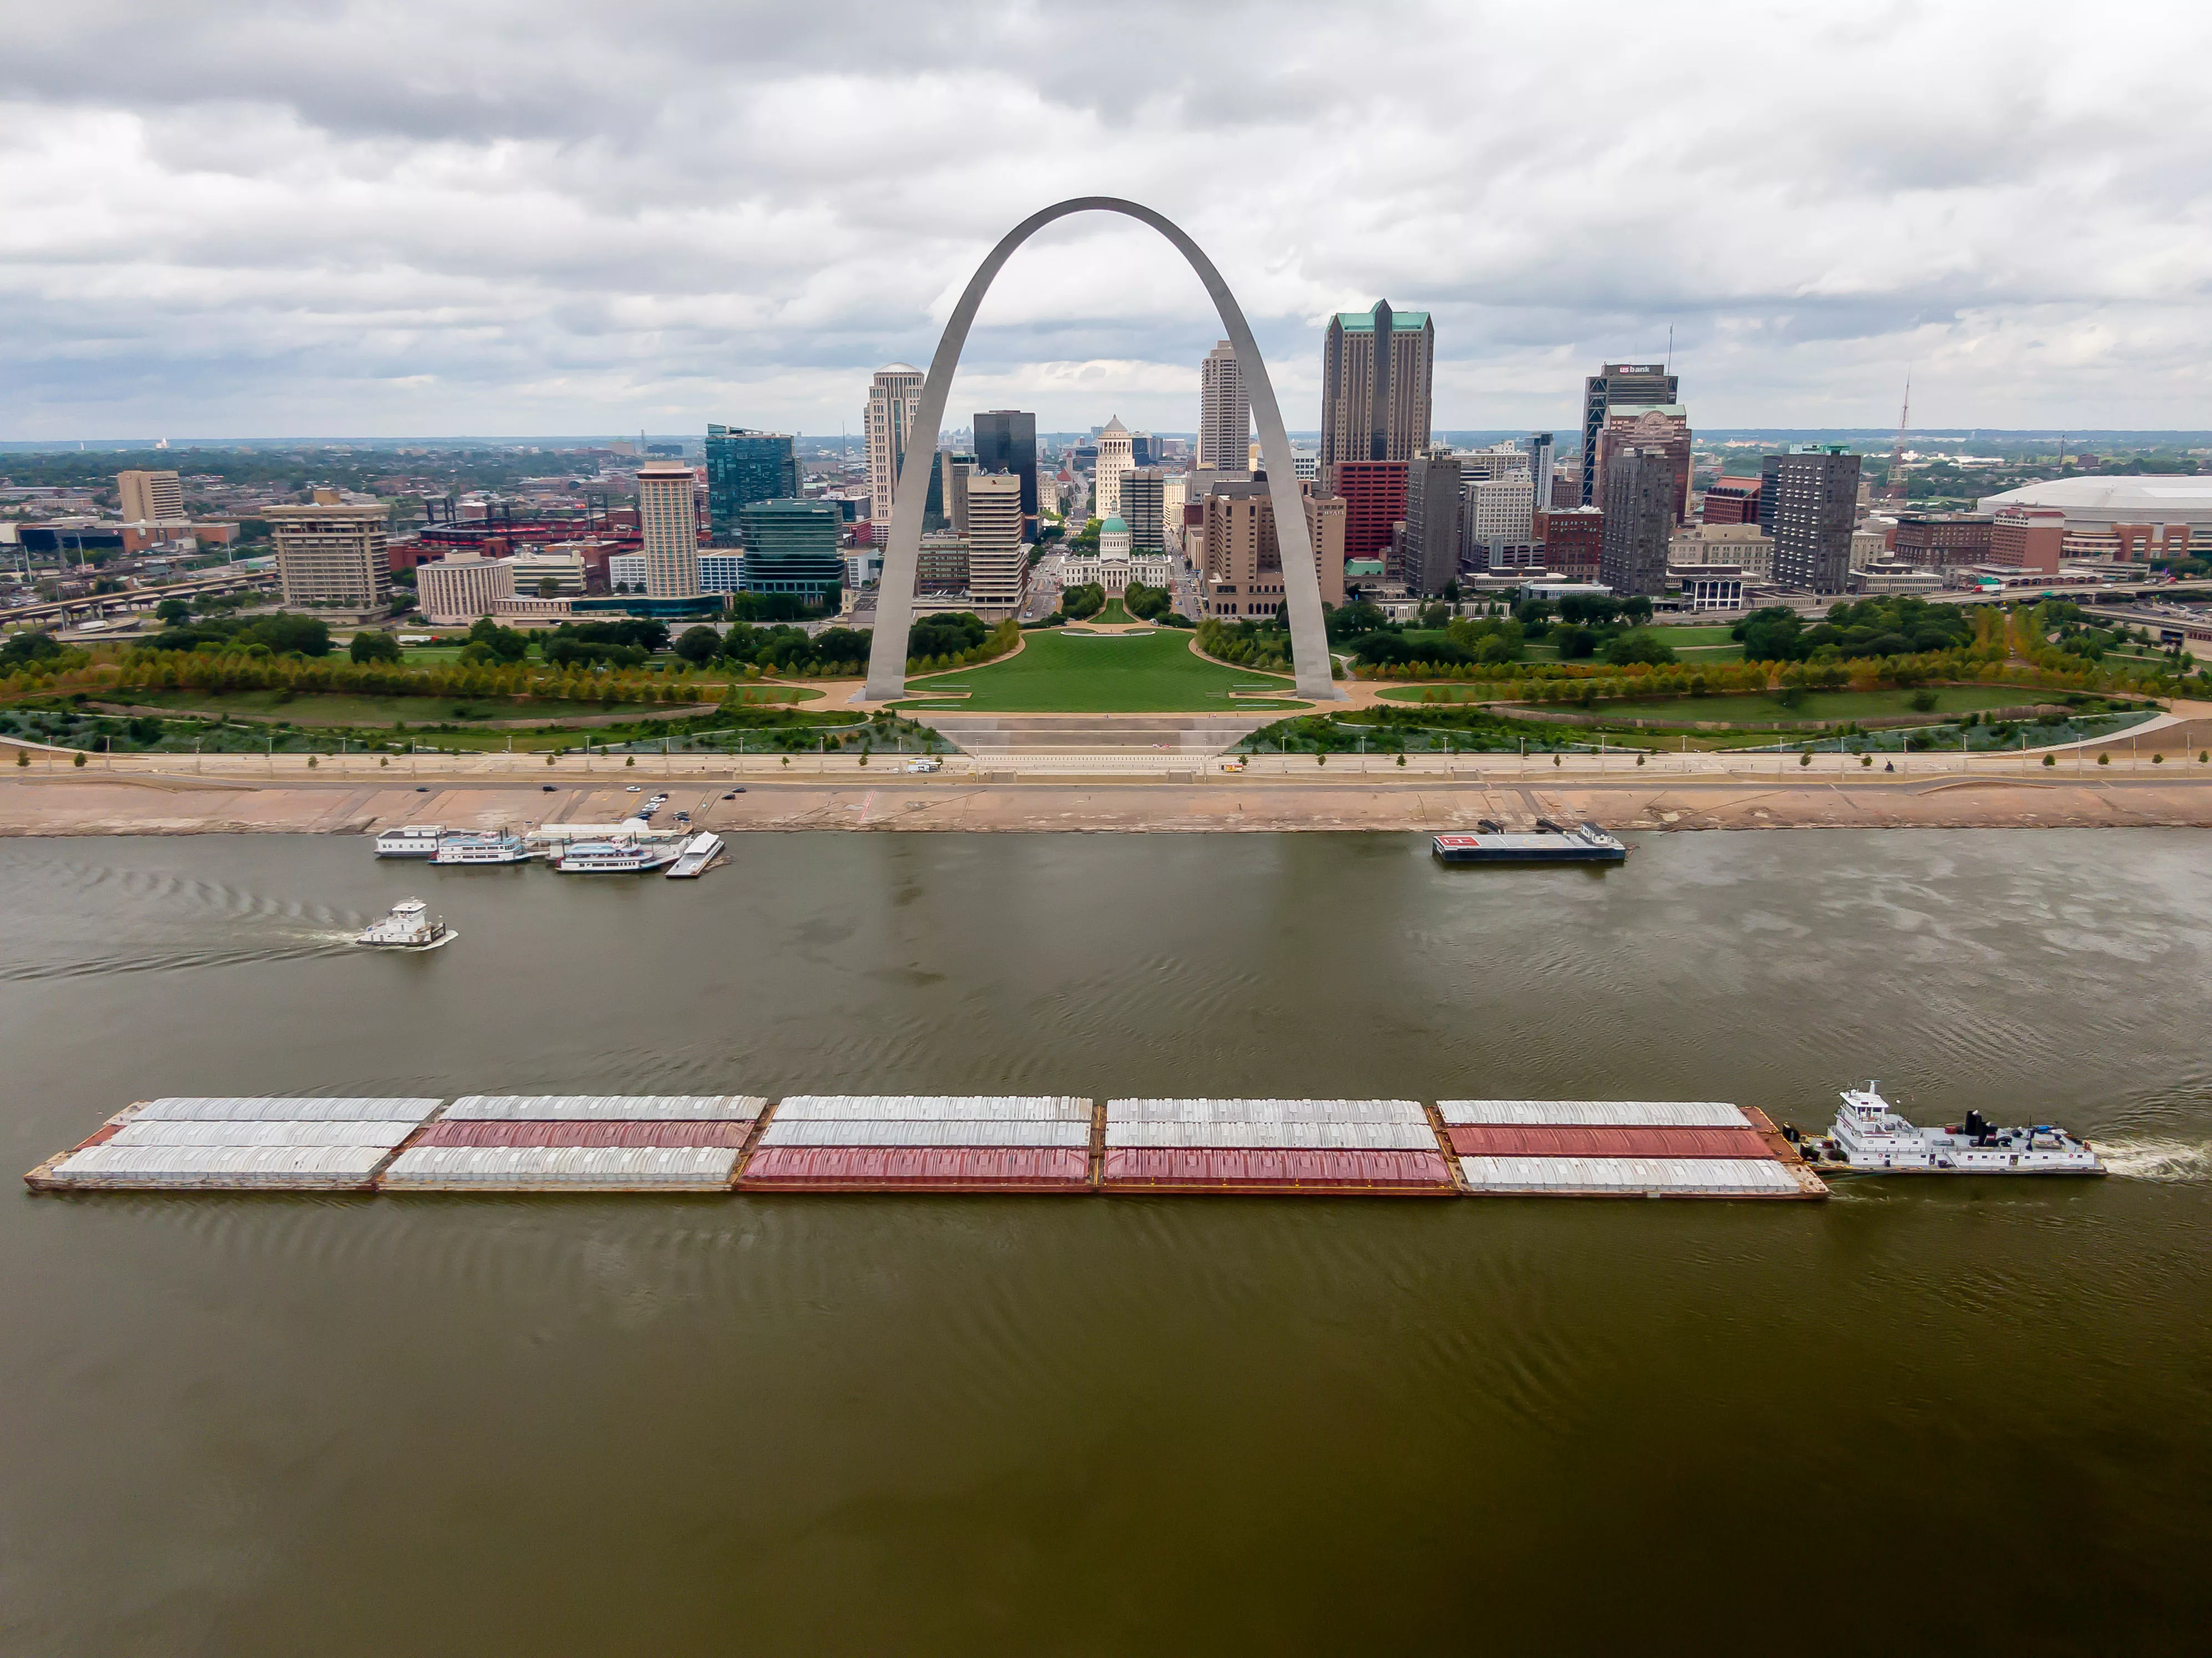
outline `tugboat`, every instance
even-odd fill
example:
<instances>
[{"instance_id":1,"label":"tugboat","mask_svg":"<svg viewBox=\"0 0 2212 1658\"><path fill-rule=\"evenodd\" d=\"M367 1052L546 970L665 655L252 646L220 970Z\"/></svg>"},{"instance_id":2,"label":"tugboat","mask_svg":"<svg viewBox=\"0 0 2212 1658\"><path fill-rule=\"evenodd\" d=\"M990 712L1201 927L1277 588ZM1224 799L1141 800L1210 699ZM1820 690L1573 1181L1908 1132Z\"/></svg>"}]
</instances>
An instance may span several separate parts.
<instances>
[{"instance_id":1,"label":"tugboat","mask_svg":"<svg viewBox=\"0 0 2212 1658\"><path fill-rule=\"evenodd\" d=\"M1485 819L1478 834L1444 834L1432 837L1433 856L1447 864L1525 862L1547 863L1624 863L1628 849L1622 841L1589 822L1563 831L1548 821L1539 819L1534 833L1511 833Z\"/></svg>"},{"instance_id":2,"label":"tugboat","mask_svg":"<svg viewBox=\"0 0 2212 1658\"><path fill-rule=\"evenodd\" d=\"M529 861L535 856L520 836L503 830L495 833L469 833L448 835L440 841L431 861L437 865L513 865Z\"/></svg>"},{"instance_id":3,"label":"tugboat","mask_svg":"<svg viewBox=\"0 0 2212 1658\"><path fill-rule=\"evenodd\" d=\"M355 941L358 945L422 951L441 947L459 936L439 918L429 917L422 900L410 898L395 906L387 917L358 934Z\"/></svg>"},{"instance_id":4,"label":"tugboat","mask_svg":"<svg viewBox=\"0 0 2212 1658\"><path fill-rule=\"evenodd\" d=\"M1964 1123L1939 1128L1918 1128L1899 1115L1880 1094L1877 1083L1870 1081L1863 1090L1845 1090L1829 1139L1805 1142L1808 1160L1819 1172L2044 1175L2103 1175L2106 1170L2089 1145L2055 1127L1998 1127L1989 1124L1978 1110L1967 1112Z\"/></svg>"}]
</instances>

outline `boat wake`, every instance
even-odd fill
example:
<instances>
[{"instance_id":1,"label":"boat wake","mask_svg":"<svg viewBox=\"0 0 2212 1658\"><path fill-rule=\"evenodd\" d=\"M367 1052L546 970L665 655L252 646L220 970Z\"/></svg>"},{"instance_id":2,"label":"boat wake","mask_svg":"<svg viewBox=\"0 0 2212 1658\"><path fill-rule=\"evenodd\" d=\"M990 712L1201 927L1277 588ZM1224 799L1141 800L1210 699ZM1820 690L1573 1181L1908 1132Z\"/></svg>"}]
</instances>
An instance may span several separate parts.
<instances>
[{"instance_id":1,"label":"boat wake","mask_svg":"<svg viewBox=\"0 0 2212 1658\"><path fill-rule=\"evenodd\" d=\"M2212 1143L2151 1138L2100 1139L2095 1142L2096 1153L2111 1175L2150 1181L2192 1183L2212 1181Z\"/></svg>"}]
</instances>

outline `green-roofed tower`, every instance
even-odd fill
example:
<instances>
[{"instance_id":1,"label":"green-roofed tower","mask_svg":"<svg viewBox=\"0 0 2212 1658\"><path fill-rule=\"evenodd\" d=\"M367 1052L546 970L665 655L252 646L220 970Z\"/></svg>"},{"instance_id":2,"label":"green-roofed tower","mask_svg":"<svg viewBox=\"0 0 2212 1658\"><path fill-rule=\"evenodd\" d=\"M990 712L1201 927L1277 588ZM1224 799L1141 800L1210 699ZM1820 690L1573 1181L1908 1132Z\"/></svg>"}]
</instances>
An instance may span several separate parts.
<instances>
[{"instance_id":1,"label":"green-roofed tower","mask_svg":"<svg viewBox=\"0 0 2212 1658\"><path fill-rule=\"evenodd\" d=\"M1334 488L1333 466L1348 461L1407 462L1430 443L1434 350L1434 326L1426 311L1396 311L1383 300L1367 312L1340 313L1331 319L1324 344L1321 467L1325 487Z\"/></svg>"}]
</instances>

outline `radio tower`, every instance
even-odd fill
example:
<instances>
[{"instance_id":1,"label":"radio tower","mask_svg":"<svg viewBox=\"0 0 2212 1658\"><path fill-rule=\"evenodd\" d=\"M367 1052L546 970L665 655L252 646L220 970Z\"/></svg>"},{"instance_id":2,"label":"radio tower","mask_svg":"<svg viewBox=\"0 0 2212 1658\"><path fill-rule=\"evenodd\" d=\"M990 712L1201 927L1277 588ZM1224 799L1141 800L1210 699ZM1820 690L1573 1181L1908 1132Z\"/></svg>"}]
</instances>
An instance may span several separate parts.
<instances>
[{"instance_id":1,"label":"radio tower","mask_svg":"<svg viewBox=\"0 0 2212 1658\"><path fill-rule=\"evenodd\" d=\"M1886 499L1900 502L1907 499L1903 469L1903 460L1906 434L1909 426L1910 395L1910 373L1908 369L1898 433L1893 446L1885 493Z\"/></svg>"}]
</instances>

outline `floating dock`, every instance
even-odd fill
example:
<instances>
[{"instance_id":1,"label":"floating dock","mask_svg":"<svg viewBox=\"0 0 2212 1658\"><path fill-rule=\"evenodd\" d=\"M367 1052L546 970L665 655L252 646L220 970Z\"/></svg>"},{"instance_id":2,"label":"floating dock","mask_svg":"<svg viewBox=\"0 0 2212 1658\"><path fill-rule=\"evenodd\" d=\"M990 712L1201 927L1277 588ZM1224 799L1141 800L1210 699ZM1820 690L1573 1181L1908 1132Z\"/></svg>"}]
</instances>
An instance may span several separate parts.
<instances>
[{"instance_id":1,"label":"floating dock","mask_svg":"<svg viewBox=\"0 0 2212 1658\"><path fill-rule=\"evenodd\" d=\"M169 1097L134 1104L25 1176L33 1191L57 1192L986 1193L1415 1196L1652 1196L1719 1199L1820 1199L1827 1189L1763 1114L1723 1102L1480 1100L1313 1099L1091 1099L1064 1096L509 1096L471 1095L458 1098Z\"/></svg>"}]
</instances>

